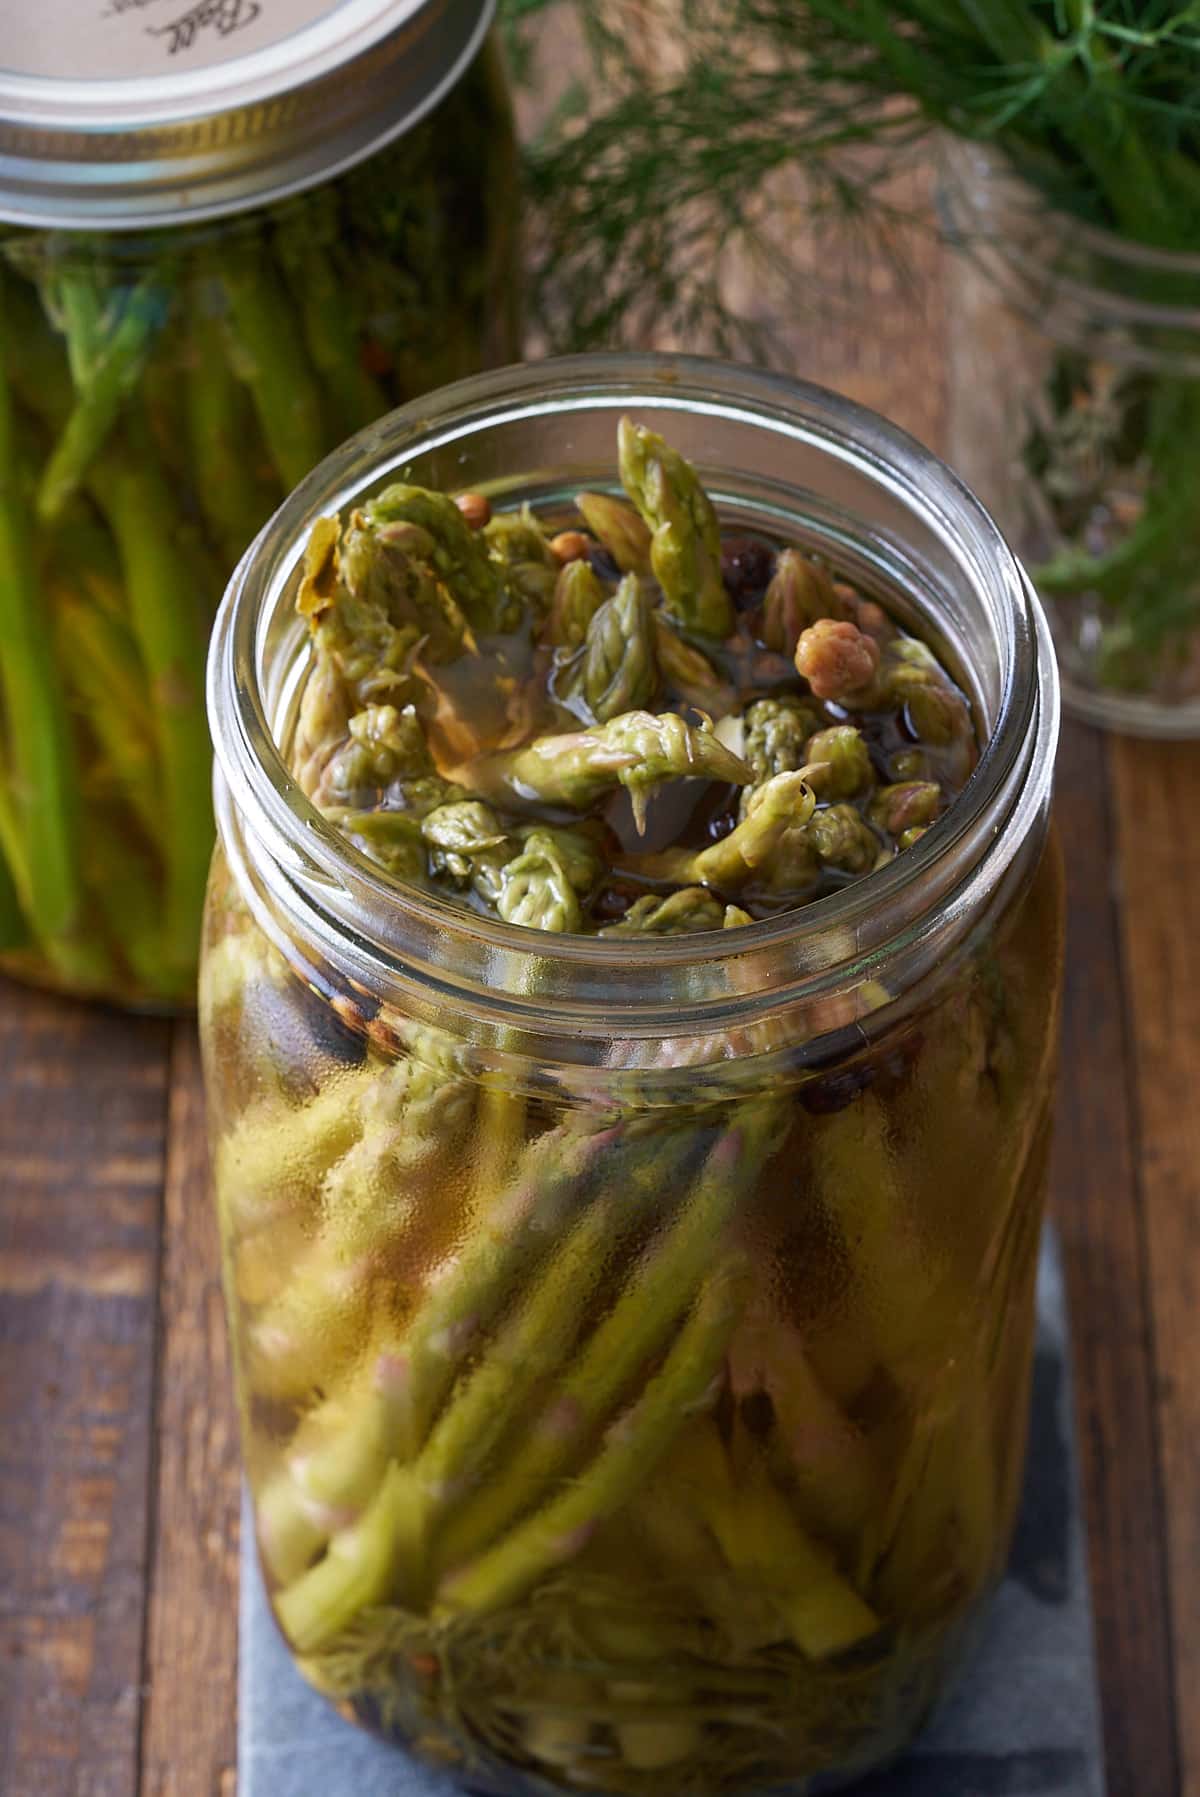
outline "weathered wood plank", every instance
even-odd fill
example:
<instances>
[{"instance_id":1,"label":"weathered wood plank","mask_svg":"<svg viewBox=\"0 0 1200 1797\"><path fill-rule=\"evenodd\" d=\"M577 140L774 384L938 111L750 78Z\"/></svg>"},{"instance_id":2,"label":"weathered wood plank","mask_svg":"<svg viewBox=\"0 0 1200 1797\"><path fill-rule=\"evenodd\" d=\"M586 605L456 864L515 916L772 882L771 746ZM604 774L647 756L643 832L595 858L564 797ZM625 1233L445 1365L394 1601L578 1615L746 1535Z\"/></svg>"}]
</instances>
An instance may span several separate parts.
<instances>
[{"instance_id":1,"label":"weathered wood plank","mask_svg":"<svg viewBox=\"0 0 1200 1797\"><path fill-rule=\"evenodd\" d=\"M234 1790L237 1656L238 1445L221 1294L215 1217L209 1196L198 1051L193 1025L176 1024L172 1043L168 1153L165 1183L159 1363L155 1425L158 1448L155 1543L150 1579L140 1797L223 1797Z\"/></svg>"},{"instance_id":2,"label":"weathered wood plank","mask_svg":"<svg viewBox=\"0 0 1200 1797\"><path fill-rule=\"evenodd\" d=\"M1138 1187L1139 1149L1121 970L1121 923L1104 740L1093 730L1066 722L1059 759L1057 810L1067 852L1068 947L1061 1086L1051 1190L1054 1212L1062 1234L1070 1309L1109 1783L1113 1797L1174 1797L1178 1789L1153 1366L1150 1350L1151 1313Z\"/></svg>"},{"instance_id":3,"label":"weathered wood plank","mask_svg":"<svg viewBox=\"0 0 1200 1797\"><path fill-rule=\"evenodd\" d=\"M1129 1014L1141 1133L1140 1167L1165 1503L1169 1601L1180 1734L1182 1797L1200 1797L1200 1386L1196 1383L1200 1364L1200 931L1197 926L1200 885L1200 752L1194 744L1150 744L1115 740L1110 754L1116 810Z\"/></svg>"},{"instance_id":4,"label":"weathered wood plank","mask_svg":"<svg viewBox=\"0 0 1200 1797\"><path fill-rule=\"evenodd\" d=\"M151 1397L159 1242L159 1200L165 1141L168 1025L61 1002L0 981L0 1788L7 1797L129 1797L136 1790L144 1586L147 1556Z\"/></svg>"}]
</instances>

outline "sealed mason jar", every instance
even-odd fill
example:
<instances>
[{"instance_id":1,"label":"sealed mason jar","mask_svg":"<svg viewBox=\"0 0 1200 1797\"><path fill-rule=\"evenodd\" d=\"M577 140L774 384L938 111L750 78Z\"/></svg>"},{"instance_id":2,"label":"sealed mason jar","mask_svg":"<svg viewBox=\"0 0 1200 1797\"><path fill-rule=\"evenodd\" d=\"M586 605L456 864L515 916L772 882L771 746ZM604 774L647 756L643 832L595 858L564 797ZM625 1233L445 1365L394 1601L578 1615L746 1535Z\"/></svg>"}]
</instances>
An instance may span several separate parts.
<instances>
[{"instance_id":1,"label":"sealed mason jar","mask_svg":"<svg viewBox=\"0 0 1200 1797\"><path fill-rule=\"evenodd\" d=\"M943 465L896 429L830 393L729 364L663 356L594 356L511 369L448 387L342 448L289 498L238 569L217 622L209 666L219 835L206 916L200 1010L225 1286L258 1548L278 1623L306 1677L362 1724L484 1791L723 1792L830 1789L899 1751L957 1672L1005 1558L1021 1476L1061 980L1061 871L1046 829L1059 706L1052 646L1032 589L986 513ZM939 647L975 703L982 745L977 769L949 811L888 867L809 905L730 930L649 939L543 934L395 881L341 837L286 769L310 668L309 638L295 607L309 530L397 477L558 518L581 486L615 491L616 421L627 412L695 461L724 523L813 549Z\"/></svg>"},{"instance_id":2,"label":"sealed mason jar","mask_svg":"<svg viewBox=\"0 0 1200 1797\"><path fill-rule=\"evenodd\" d=\"M977 145L955 144L946 154L942 197L944 218L958 254L949 259L949 369L948 458L984 500L1029 568L1051 621L1068 708L1093 722L1130 733L1179 738L1200 733L1200 255L1158 250L1055 212L998 157Z\"/></svg>"},{"instance_id":3,"label":"sealed mason jar","mask_svg":"<svg viewBox=\"0 0 1200 1797\"><path fill-rule=\"evenodd\" d=\"M336 444L402 399L517 353L514 144L505 87L488 29L493 0L293 0L213 6L142 0L137 6L9 8L0 30L0 540L7 570L0 606L0 967L79 993L147 1005L192 1001L212 821L202 672L208 628L229 571L281 499Z\"/></svg>"}]
</instances>

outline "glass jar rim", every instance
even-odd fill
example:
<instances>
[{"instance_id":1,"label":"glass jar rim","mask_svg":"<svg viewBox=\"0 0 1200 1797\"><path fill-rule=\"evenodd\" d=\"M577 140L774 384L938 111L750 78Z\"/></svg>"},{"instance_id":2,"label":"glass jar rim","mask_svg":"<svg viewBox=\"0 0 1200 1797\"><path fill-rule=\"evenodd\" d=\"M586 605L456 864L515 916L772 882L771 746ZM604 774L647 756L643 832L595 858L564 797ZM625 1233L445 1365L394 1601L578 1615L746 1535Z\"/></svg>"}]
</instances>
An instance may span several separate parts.
<instances>
[{"instance_id":1,"label":"glass jar rim","mask_svg":"<svg viewBox=\"0 0 1200 1797\"><path fill-rule=\"evenodd\" d=\"M386 416L335 451L287 499L245 554L230 583L214 628L208 666L208 706L218 765L218 812L237 824L258 878L266 874L272 898L314 943L338 937L340 960L367 989L433 993L448 1002L470 1001L502 1024L568 1034L604 1029L632 1036L727 1028L733 1018L863 983L899 946L914 952L930 929L954 916L964 926L1047 811L1059 717L1057 673L1046 621L1027 577L982 504L932 452L876 414L820 386L744 365L676 354L604 352L516 365L455 383ZM395 880L351 846L306 797L284 764L268 712L266 675L309 532L318 518L345 509L423 452L507 420L529 420L560 410L637 410L639 403L755 425L849 463L922 519L968 562L1002 622L1004 665L1001 705L974 772L944 817L891 865L805 906L726 932L648 939L546 934L489 917Z\"/></svg>"}]
</instances>

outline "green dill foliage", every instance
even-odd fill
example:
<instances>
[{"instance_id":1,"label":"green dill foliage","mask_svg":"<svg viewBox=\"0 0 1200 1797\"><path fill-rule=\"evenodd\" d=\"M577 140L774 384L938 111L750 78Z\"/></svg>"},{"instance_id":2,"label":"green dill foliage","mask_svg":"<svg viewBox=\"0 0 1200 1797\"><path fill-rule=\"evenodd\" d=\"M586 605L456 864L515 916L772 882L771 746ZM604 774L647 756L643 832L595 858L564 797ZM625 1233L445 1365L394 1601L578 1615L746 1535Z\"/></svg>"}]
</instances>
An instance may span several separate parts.
<instances>
[{"instance_id":1,"label":"green dill foliage","mask_svg":"<svg viewBox=\"0 0 1200 1797\"><path fill-rule=\"evenodd\" d=\"M933 126L997 145L1054 206L1147 243L1174 249L1200 248L1200 7L1161 0L714 0L684 0L659 29L666 55L645 43L645 9L604 0L504 0L509 38L525 69L549 14L565 16L586 42L589 67L528 148L528 172L538 229L538 304L548 336L558 346L586 347L645 339L648 327L691 340L702 333L725 351L763 351L763 327L726 304L721 276L726 257L736 252L787 278L789 249L773 226L772 179L788 168L803 173L807 214L881 226L880 175Z\"/></svg>"}]
</instances>

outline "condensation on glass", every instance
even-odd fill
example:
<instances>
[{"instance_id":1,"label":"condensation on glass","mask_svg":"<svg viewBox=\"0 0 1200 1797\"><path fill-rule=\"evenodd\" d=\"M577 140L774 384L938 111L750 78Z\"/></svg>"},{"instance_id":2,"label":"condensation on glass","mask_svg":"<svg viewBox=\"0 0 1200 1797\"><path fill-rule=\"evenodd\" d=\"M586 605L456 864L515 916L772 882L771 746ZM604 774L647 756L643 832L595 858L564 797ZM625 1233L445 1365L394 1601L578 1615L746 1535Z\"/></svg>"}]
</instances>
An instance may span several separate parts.
<instances>
[{"instance_id":1,"label":"condensation on glass","mask_svg":"<svg viewBox=\"0 0 1200 1797\"><path fill-rule=\"evenodd\" d=\"M936 460L878 419L828 394L726 364L598 356L508 372L456 385L341 452L277 515L231 583L209 662L220 837L207 910L201 1013L226 1294L258 1544L277 1620L305 1676L358 1721L484 1791L719 1792L826 1790L894 1754L921 1726L966 1655L976 1620L1002 1569L1020 1485L1061 976L1061 884L1047 819L1059 703L1050 639L1029 585L987 516ZM286 750L309 660L293 603L307 529L396 476L556 511L581 487L617 489L613 445L622 412L661 431L697 466L725 521L815 548L937 642L974 697L987 741L977 772L950 812L887 869L798 911L730 933L652 940L544 937L395 883L348 847L285 775Z\"/></svg>"},{"instance_id":2,"label":"condensation on glass","mask_svg":"<svg viewBox=\"0 0 1200 1797\"><path fill-rule=\"evenodd\" d=\"M7 572L0 603L0 966L71 991L147 1006L192 1003L212 821L202 672L209 625L228 574L278 502L340 441L414 394L514 356L518 347L514 141L504 80L489 33L491 1L247 0L218 6L159 0L128 7L50 0L34 9L10 8L0 29L0 541Z\"/></svg>"}]
</instances>

